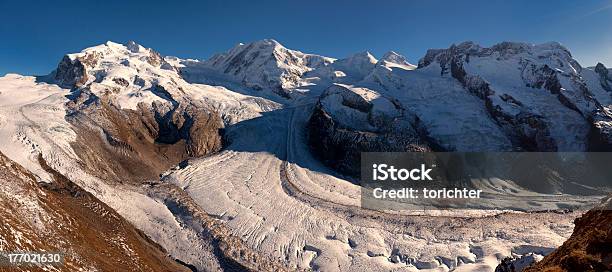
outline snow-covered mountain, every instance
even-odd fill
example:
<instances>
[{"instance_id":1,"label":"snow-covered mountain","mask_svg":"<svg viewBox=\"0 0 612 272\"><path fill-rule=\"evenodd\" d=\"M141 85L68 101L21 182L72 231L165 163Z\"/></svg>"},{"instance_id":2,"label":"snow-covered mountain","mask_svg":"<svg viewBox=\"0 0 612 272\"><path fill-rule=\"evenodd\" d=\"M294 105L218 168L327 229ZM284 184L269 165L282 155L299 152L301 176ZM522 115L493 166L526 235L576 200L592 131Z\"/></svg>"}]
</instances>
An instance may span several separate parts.
<instances>
[{"instance_id":1,"label":"snow-covered mountain","mask_svg":"<svg viewBox=\"0 0 612 272\"><path fill-rule=\"evenodd\" d=\"M85 49L79 53L65 55L56 70L44 79L51 83L56 83L61 87L70 89L67 120L82 129L80 135L103 135L104 138L99 145L92 145L90 139L83 138L77 143L83 150L93 154L106 154L109 158L122 155L127 159L112 169L113 177L119 178L127 174L141 177L156 176L160 169L168 168L172 165L190 156L200 156L217 151L221 148L221 129L225 126L242 120L259 116L260 112L278 107L276 103L257 97L232 92L223 87L188 83L179 73L179 67L172 64L177 58L165 58L155 51L131 41L124 45L111 42ZM107 147L104 152L99 149Z\"/></svg>"},{"instance_id":2,"label":"snow-covered mountain","mask_svg":"<svg viewBox=\"0 0 612 272\"><path fill-rule=\"evenodd\" d=\"M601 65L594 69L582 68L566 48L557 43L535 45L505 42L486 48L467 42L445 49L429 50L417 68L388 65L378 65L363 81L353 82L353 86L366 87L378 91L382 96L397 101L397 106L416 115L426 130L429 138L444 150L472 151L479 150L578 151L610 149L609 125L612 120L609 110L612 97L608 87L609 81L606 68Z\"/></svg>"},{"instance_id":3,"label":"snow-covered mountain","mask_svg":"<svg viewBox=\"0 0 612 272\"><path fill-rule=\"evenodd\" d=\"M140 102L148 104L155 102L172 102L174 96L184 95L187 90L180 90L188 85L176 72L173 67L162 58L156 51L144 47L131 41L126 45L111 42L88 48L79 53L69 54L65 56L51 76L61 87L86 89L96 96L108 95L120 108L135 110Z\"/></svg>"},{"instance_id":4,"label":"snow-covered mountain","mask_svg":"<svg viewBox=\"0 0 612 272\"><path fill-rule=\"evenodd\" d=\"M408 61L405 57L393 51L388 51L390 52L385 53L379 61L378 64L389 68L397 67L406 70L412 70L416 68L417 66L410 63Z\"/></svg>"},{"instance_id":5,"label":"snow-covered mountain","mask_svg":"<svg viewBox=\"0 0 612 272\"><path fill-rule=\"evenodd\" d=\"M219 111L224 120L241 118L227 116L227 100L220 96L217 102L210 92L202 96L202 82L232 88L237 84L253 91L246 94L258 95L257 91L269 90L287 99L294 89L324 89L336 83L369 89L394 102L393 106L405 110L410 119L419 119L431 144L446 150L508 150L563 151L601 150L610 147L610 112L612 79L608 69L601 64L592 68L582 68L568 50L556 42L537 45L506 42L485 48L470 42L454 45L447 49L429 50L417 68L400 55L391 51L378 60L368 52L363 52L338 60L288 49L271 39L240 45L203 61L163 57L153 50L130 41L126 46L110 42L84 50L80 53L66 55L52 76L60 86L79 88L97 96L106 96L120 108L135 110L140 103L161 108L161 116L181 104L193 104Z\"/></svg>"},{"instance_id":6,"label":"snow-covered mountain","mask_svg":"<svg viewBox=\"0 0 612 272\"><path fill-rule=\"evenodd\" d=\"M214 109L212 105L198 98L199 89L184 81L173 67L168 63L155 51L132 42L125 45L108 42L105 44L88 48L79 53L66 55L53 73L49 76L64 88L70 88L70 101L67 105L68 114L67 119L72 125L79 128L78 139L73 145L78 146L82 153L89 154L86 160L90 168L96 168L95 160L106 156L105 162L119 162L114 167L110 167L107 174L117 180L127 175L140 178L155 177L159 168L167 168L189 156L200 156L219 150L221 146L221 136L219 132L223 125L221 117ZM99 139L98 135L102 135L104 139ZM116 158L125 158L123 162ZM156 148L160 145L165 148Z\"/></svg>"},{"instance_id":7,"label":"snow-covered mountain","mask_svg":"<svg viewBox=\"0 0 612 272\"><path fill-rule=\"evenodd\" d=\"M310 144L315 154L328 165L342 172L356 176L360 173L360 151L416 151L420 150L457 151L608 151L611 146L610 136L612 92L608 90L609 81L606 68L600 65L594 68L582 68L568 50L556 42L537 45L505 42L486 48L467 42L445 49L429 50L416 69L407 65L402 66L379 62L364 79L347 85L332 85L320 97L310 120L308 128ZM544 188L556 188L561 179L541 180ZM572 186L568 183L553 191L557 193L573 193ZM397 62L407 63L395 55Z\"/></svg>"},{"instance_id":8,"label":"snow-covered mountain","mask_svg":"<svg viewBox=\"0 0 612 272\"><path fill-rule=\"evenodd\" d=\"M526 150L559 151L578 151L587 150L597 144L589 141L589 137L608 136L590 130L598 127L591 121L595 115L607 116L605 105L610 105L610 93L595 85L599 82L588 82L582 75L591 72L582 68L572 57L569 51L558 43L551 43L536 45L506 42L495 45L490 48L483 48L472 43L464 43L442 51L431 51L420 61L420 67L428 67L432 65L439 70L442 77L449 76L455 79L468 91L483 100L490 116L504 131L508 135L514 146Z\"/></svg>"},{"instance_id":9,"label":"snow-covered mountain","mask_svg":"<svg viewBox=\"0 0 612 272\"><path fill-rule=\"evenodd\" d=\"M173 58L167 58L180 72L181 76L190 83L205 83L223 85L234 83L256 90L270 90L277 94L286 98L296 89L304 88L308 89L313 82L325 85L333 82L351 84L360 81L372 72L376 65L382 65L386 67L401 67L408 70L416 67L408 62L404 57L392 51L385 54L382 59L378 60L369 52L363 51L341 59L336 59L313 54L308 54L286 48L275 40L267 39L246 44L239 44L226 52L217 54L206 60L185 60Z\"/></svg>"},{"instance_id":10,"label":"snow-covered mountain","mask_svg":"<svg viewBox=\"0 0 612 272\"><path fill-rule=\"evenodd\" d=\"M287 49L275 40L268 39L246 44L239 44L225 53L218 54L205 61L186 60L181 62L181 75L191 82L208 82L215 79L236 82L250 88L258 90L271 90L282 96L288 96L288 90L304 85L303 76L308 71L328 65L333 59L311 54L305 54L301 52Z\"/></svg>"},{"instance_id":11,"label":"snow-covered mountain","mask_svg":"<svg viewBox=\"0 0 612 272\"><path fill-rule=\"evenodd\" d=\"M433 150L482 151L562 151L609 150L612 141L611 98L612 74L604 65L583 69L564 46L554 43L536 45L506 42L487 48L469 42L429 51L416 67L403 56L391 51L378 58L366 51L338 59L288 49L272 39L238 45L205 61L169 57L131 41L125 45L110 42L64 56L52 74L42 77L10 75L0 78L0 153L24 167L40 182L54 183L50 169L70 180L116 211L175 258L199 270L214 271L240 269L283 271L296 269L333 270L470 269L493 270L499 258L517 250L526 255L529 248L551 248L559 245L570 233L568 226L577 213L557 214L503 214L495 218L452 219L436 215L458 216L445 212L421 214L418 219L406 214L390 215L359 209L360 187L323 165L354 175L361 151L428 151ZM535 231L525 234L526 224Z\"/></svg>"}]
</instances>

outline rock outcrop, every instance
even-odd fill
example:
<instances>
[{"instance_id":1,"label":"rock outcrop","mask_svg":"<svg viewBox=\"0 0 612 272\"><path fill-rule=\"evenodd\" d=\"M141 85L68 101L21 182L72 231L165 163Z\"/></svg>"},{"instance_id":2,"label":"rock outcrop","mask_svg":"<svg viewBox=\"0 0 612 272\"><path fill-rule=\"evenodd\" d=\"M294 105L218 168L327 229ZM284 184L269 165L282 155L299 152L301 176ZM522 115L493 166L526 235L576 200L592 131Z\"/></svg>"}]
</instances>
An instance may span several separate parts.
<instances>
[{"instance_id":1,"label":"rock outcrop","mask_svg":"<svg viewBox=\"0 0 612 272\"><path fill-rule=\"evenodd\" d=\"M154 178L160 173L187 158L203 156L220 150L222 144L221 140L223 123L216 112L203 110L198 106L179 104L175 107L159 102L153 102L152 106L140 105L137 110L121 109L110 102L107 96L98 97L82 90L80 96L69 105L72 110L66 119L81 131L72 147L79 152L80 156L93 173L98 173L110 171L103 176L115 177L117 181L125 180L130 177L137 181ZM78 104L81 100L89 101L89 104Z\"/></svg>"},{"instance_id":2,"label":"rock outcrop","mask_svg":"<svg viewBox=\"0 0 612 272\"><path fill-rule=\"evenodd\" d=\"M603 88L608 92L612 92L612 74L609 69L608 69L601 63L599 63L595 66L594 71L599 75L602 87Z\"/></svg>"},{"instance_id":3,"label":"rock outcrop","mask_svg":"<svg viewBox=\"0 0 612 272\"><path fill-rule=\"evenodd\" d=\"M68 55L64 56L58 66L55 72L54 78L59 85L66 88L79 87L85 84L89 79L87 72L87 68L97 65L98 58L100 58L100 53L96 52L87 53L82 56L73 57Z\"/></svg>"},{"instance_id":4,"label":"rock outcrop","mask_svg":"<svg viewBox=\"0 0 612 272\"><path fill-rule=\"evenodd\" d=\"M608 271L612 270L612 227L612 198L608 198L603 201L601 205L589 211L574 221L575 226L572 236L558 248L539 262L523 271L525 272L548 271Z\"/></svg>"},{"instance_id":5,"label":"rock outcrop","mask_svg":"<svg viewBox=\"0 0 612 272\"><path fill-rule=\"evenodd\" d=\"M342 85L332 85L321 96L308 123L308 131L309 143L315 154L327 164L344 173L355 176L359 174L360 168L360 152L410 151L421 152L429 150L427 143L423 141L424 135L423 131L419 131L418 119L402 108L397 102L386 99L374 91L364 88L353 88Z\"/></svg>"}]
</instances>

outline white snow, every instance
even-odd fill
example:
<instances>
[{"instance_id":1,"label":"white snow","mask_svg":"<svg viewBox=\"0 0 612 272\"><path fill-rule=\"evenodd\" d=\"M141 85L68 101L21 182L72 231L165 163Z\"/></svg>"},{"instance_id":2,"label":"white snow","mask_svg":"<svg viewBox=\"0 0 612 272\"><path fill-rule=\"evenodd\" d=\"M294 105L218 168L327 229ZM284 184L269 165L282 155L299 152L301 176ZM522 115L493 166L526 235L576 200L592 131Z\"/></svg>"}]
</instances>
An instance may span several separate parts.
<instances>
[{"instance_id":1,"label":"white snow","mask_svg":"<svg viewBox=\"0 0 612 272\"><path fill-rule=\"evenodd\" d=\"M43 83L37 83L35 77L27 77L14 74L9 74L0 78L0 149L7 157L25 167L35 174L42 182L50 182L52 178L38 165L37 158L38 154L51 155L56 149L73 157L76 157L69 144L76 139L76 135L64 119L65 113L63 105L68 99L64 97L69 92L56 86ZM50 161L57 159L49 156Z\"/></svg>"},{"instance_id":2,"label":"white snow","mask_svg":"<svg viewBox=\"0 0 612 272\"><path fill-rule=\"evenodd\" d=\"M372 88L379 86L376 82L380 82L385 88L378 87L384 95L398 99L406 108L417 115L423 122L431 136L440 142L440 144L449 150L476 151L511 150L511 144L508 138L488 115L484 107L484 102L478 98L470 94L454 79L447 77L440 77L440 66L431 65L423 69L409 71L402 69L394 69L390 71L383 69L377 69L363 84Z\"/></svg>"},{"instance_id":3,"label":"white snow","mask_svg":"<svg viewBox=\"0 0 612 272\"><path fill-rule=\"evenodd\" d=\"M612 94L604 89L601 84L600 77L593 69L589 68L584 68L580 74L584 79L584 80L587 85L589 90L600 103L605 106L608 106L612 104ZM612 71L608 73L612 76Z\"/></svg>"},{"instance_id":4,"label":"white snow","mask_svg":"<svg viewBox=\"0 0 612 272\"><path fill-rule=\"evenodd\" d=\"M497 60L500 56L496 54L489 57L471 57L469 64L465 65L466 72L479 75L485 80L491 84L491 88L496 92L494 101L503 107L507 107L507 104L502 102L498 97L504 94L507 94L518 100L533 113L544 116L549 122L552 138L556 140L559 151L573 151L586 149L586 135L589 126L587 122L579 113L568 108L560 103L556 96L545 90L526 87L521 75L521 71L517 69L521 66L518 62L522 59L516 57L505 59ZM531 59L535 62L541 62L537 56L522 56L523 60L527 58ZM567 62L564 67L571 67ZM565 82L564 86L570 85Z\"/></svg>"},{"instance_id":5,"label":"white snow","mask_svg":"<svg viewBox=\"0 0 612 272\"><path fill-rule=\"evenodd\" d=\"M338 122L345 127L358 130L372 131L376 129L370 120L384 116L388 118L397 118L400 114L389 100L383 97L375 91L365 88L355 88L350 86L339 84L334 84L327 89L321 98L321 103L324 109ZM352 106L343 105L345 102L354 105ZM356 106L362 108L353 108Z\"/></svg>"}]
</instances>

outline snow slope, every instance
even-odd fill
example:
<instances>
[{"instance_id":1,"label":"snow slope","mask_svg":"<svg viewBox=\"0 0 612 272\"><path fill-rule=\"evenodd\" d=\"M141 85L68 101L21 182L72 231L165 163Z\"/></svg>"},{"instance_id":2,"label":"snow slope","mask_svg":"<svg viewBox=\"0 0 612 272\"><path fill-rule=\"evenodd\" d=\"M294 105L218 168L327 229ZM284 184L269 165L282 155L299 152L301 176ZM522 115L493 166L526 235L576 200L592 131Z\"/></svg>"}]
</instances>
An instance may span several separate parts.
<instances>
[{"instance_id":1,"label":"snow slope","mask_svg":"<svg viewBox=\"0 0 612 272\"><path fill-rule=\"evenodd\" d=\"M432 66L427 68L410 71L402 69L394 69L390 71L382 67L377 68L362 85L377 89L384 95L398 99L405 108L416 114L427 128L429 135L447 150L476 151L504 151L511 150L512 146L508 138L494 121L487 117L487 113L482 101L476 97L464 91L460 83L451 78L437 77L440 73L439 67ZM382 83L384 88L379 87Z\"/></svg>"}]
</instances>

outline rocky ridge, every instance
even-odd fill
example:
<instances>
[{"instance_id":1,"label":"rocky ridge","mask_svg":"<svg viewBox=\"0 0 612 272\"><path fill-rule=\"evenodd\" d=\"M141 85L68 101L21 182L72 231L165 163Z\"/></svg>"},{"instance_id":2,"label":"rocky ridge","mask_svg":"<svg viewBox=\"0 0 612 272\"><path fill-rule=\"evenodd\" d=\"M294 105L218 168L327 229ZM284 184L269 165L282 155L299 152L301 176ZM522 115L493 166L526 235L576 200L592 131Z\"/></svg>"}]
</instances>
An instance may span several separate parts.
<instances>
[{"instance_id":1,"label":"rocky ridge","mask_svg":"<svg viewBox=\"0 0 612 272\"><path fill-rule=\"evenodd\" d=\"M402 108L397 102L383 97L375 91L365 88L354 88L346 85L334 84L327 89L321 96L315 107L308 125L309 143L320 158L329 165L333 165L342 172L357 176L360 168L360 152L399 152L403 151L422 152L430 150L426 143L422 138L423 134L422 127L418 126L419 122L418 118Z\"/></svg>"},{"instance_id":2,"label":"rocky ridge","mask_svg":"<svg viewBox=\"0 0 612 272\"><path fill-rule=\"evenodd\" d=\"M610 81L607 69L601 64L593 68L583 68L565 47L557 43L534 45L523 43L504 42L487 48L468 41L445 49L431 49L420 61L416 69L398 54L388 53L376 64L362 80L351 83L352 89L367 88L392 101L394 106L401 109L411 117L404 120L416 129L420 142L436 150L463 151L609 151L612 116L609 106L612 102L612 94L609 90ZM311 119L310 134L314 136L312 143L320 143L325 136L314 130L318 127L324 127L329 139L335 139L336 146L344 146L353 140L338 141L337 136L328 129L333 122L338 123L351 116L350 105L343 103L328 107L321 106L329 94L323 93ZM314 144L315 152L322 154L334 154L333 147ZM388 141L388 145L377 150L402 150L403 142L390 149L394 141ZM346 114L328 114L338 107L343 108ZM451 129L452 124L458 124L456 128ZM361 150L374 151L367 147ZM374 144L378 140L367 140Z\"/></svg>"}]
</instances>

